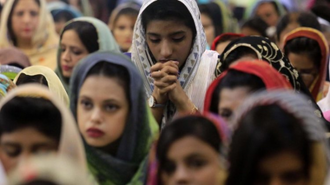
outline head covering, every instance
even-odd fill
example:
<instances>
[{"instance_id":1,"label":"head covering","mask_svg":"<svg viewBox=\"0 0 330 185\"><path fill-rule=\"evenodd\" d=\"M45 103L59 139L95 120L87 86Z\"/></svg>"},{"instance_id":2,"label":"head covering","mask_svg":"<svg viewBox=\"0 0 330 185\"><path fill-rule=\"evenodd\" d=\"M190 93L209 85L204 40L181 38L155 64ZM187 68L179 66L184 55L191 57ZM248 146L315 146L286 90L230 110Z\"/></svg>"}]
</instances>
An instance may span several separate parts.
<instances>
[{"instance_id":1,"label":"head covering","mask_svg":"<svg viewBox=\"0 0 330 185\"><path fill-rule=\"evenodd\" d=\"M38 26L32 39L32 43L33 47L30 49L26 49L22 50L29 58L33 66L37 64L46 66L55 69L56 64L55 59L56 54L56 50L58 43L58 37L56 33L54 23L51 15L47 9L45 0L40 0L40 4L39 21ZM9 30L8 29L7 24L11 19L9 16L12 9L13 4L15 0L7 0L1 15L0 42L0 48L6 48L14 45L12 38L10 38L8 34Z\"/></svg>"},{"instance_id":2,"label":"head covering","mask_svg":"<svg viewBox=\"0 0 330 185\"><path fill-rule=\"evenodd\" d=\"M220 35L215 38L212 44L211 49L212 50L216 50L218 43L219 45L220 40L224 38L224 37L231 38L238 38L246 36L242 34L232 33L224 33Z\"/></svg>"},{"instance_id":3,"label":"head covering","mask_svg":"<svg viewBox=\"0 0 330 185\"><path fill-rule=\"evenodd\" d=\"M16 77L14 81L15 85L21 74L24 74L29 76L40 75L44 76L47 82L49 90L60 99L63 103L69 107L69 99L68 95L65 90L64 87L58 77L55 73L54 71L47 67L41 66L32 66L22 70Z\"/></svg>"},{"instance_id":4,"label":"head covering","mask_svg":"<svg viewBox=\"0 0 330 185\"><path fill-rule=\"evenodd\" d=\"M80 17L68 22L65 27L74 22L79 22L79 21L83 22L87 22L93 25L96 29L98 37L99 49L98 51L115 51L120 52L119 46L118 45L112 34L106 24L99 20L95 18L89 17ZM57 57L57 68L55 72L59 77L67 92L69 91L69 79L63 76L61 65L61 57L62 51L60 47L58 48ZM62 42L61 41L62 37L60 40L60 44ZM62 36L63 34L63 30L61 34Z\"/></svg>"},{"instance_id":5,"label":"head covering","mask_svg":"<svg viewBox=\"0 0 330 185\"><path fill-rule=\"evenodd\" d=\"M22 69L21 68L9 65L0 65L0 74L2 74L6 75L9 79L13 81L17 75Z\"/></svg>"},{"instance_id":6,"label":"head covering","mask_svg":"<svg viewBox=\"0 0 330 185\"><path fill-rule=\"evenodd\" d=\"M194 21L196 29L196 36L190 53L181 71L178 79L184 91L197 108L203 109L203 97L205 97L206 90L208 86L214 78L213 72L218 58L218 53L211 51L205 51L206 45L206 38L200 18L200 13L195 0L177 0L181 3L188 9ZM142 15L146 8L153 3L157 2L157 0L145 0L135 25L133 37L132 50L132 60L139 70L142 75L144 81L147 97L151 97L154 87L154 82L150 75L150 68L156 62L152 60L146 41L146 36L142 24ZM173 117L176 108L170 102L166 108L163 124Z\"/></svg>"},{"instance_id":7,"label":"head covering","mask_svg":"<svg viewBox=\"0 0 330 185\"><path fill-rule=\"evenodd\" d=\"M53 1L55 2L51 2L47 3L47 7L48 9L51 13L53 17L55 17L62 12L67 12L69 13L75 18L81 17L82 15L76 8L63 2L59 1Z\"/></svg>"},{"instance_id":8,"label":"head covering","mask_svg":"<svg viewBox=\"0 0 330 185\"><path fill-rule=\"evenodd\" d=\"M221 146L218 151L220 159L221 165L221 170L224 172L221 174L226 174L227 163L226 159L227 151L229 145L229 141L231 136L231 133L223 119L221 117L205 112L205 113L193 115L189 115L189 116L196 117L202 117L208 120L213 123L213 124L216 128L221 139ZM150 153L149 161L148 174L148 178L147 185L158 185L161 180L158 178L159 168L159 162L156 154L157 142L155 142Z\"/></svg>"},{"instance_id":9,"label":"head covering","mask_svg":"<svg viewBox=\"0 0 330 185\"><path fill-rule=\"evenodd\" d=\"M90 170L96 178L98 178L100 184L141 184L146 177L143 170L151 144L155 138L155 134L158 130L158 126L146 104L145 93L143 87L143 81L138 71L130 59L120 53L112 52L97 52L88 56L79 63L74 70L73 75L70 81L71 92L70 103L71 110L77 119L77 110L78 96L81 88L86 78L89 71L96 65L101 62L105 62L110 64L122 66L127 70L130 76L129 93L130 110L124 131L122 135L116 155L112 156L98 149L92 147L85 143L85 147Z\"/></svg>"},{"instance_id":10,"label":"head covering","mask_svg":"<svg viewBox=\"0 0 330 185\"><path fill-rule=\"evenodd\" d=\"M318 95L322 95L323 87L326 77L328 60L329 50L328 44L326 39L321 32L315 29L305 27L301 27L294 30L286 35L284 41L284 47L290 41L296 38L303 37L305 37L313 40L317 42L320 48L322 56L320 63L319 74L317 78L316 78L313 83L311 88L310 86L310 91L314 99L317 100L323 97Z\"/></svg>"},{"instance_id":11,"label":"head covering","mask_svg":"<svg viewBox=\"0 0 330 185\"><path fill-rule=\"evenodd\" d=\"M266 63L261 61L243 61L229 67L229 69L224 72L215 80L213 82L208 89L207 93L205 98L204 111L210 111L212 99L214 92L217 87L221 82L221 80L225 77L228 72L233 70L243 72L245 73L254 75L261 79L265 85L265 86L267 90L282 89L292 89L292 87L285 77L278 72L273 67Z\"/></svg>"},{"instance_id":12,"label":"head covering","mask_svg":"<svg viewBox=\"0 0 330 185\"><path fill-rule=\"evenodd\" d=\"M118 19L118 16L121 12L122 11L126 9L133 9L137 11L138 13L141 7L138 3L132 2L127 2L129 3L125 3L121 4L115 8L112 12L108 23L110 30L113 30L114 28L114 24L116 19Z\"/></svg>"},{"instance_id":13,"label":"head covering","mask_svg":"<svg viewBox=\"0 0 330 185\"><path fill-rule=\"evenodd\" d=\"M286 13L285 9L281 3L277 0L252 0L251 4L248 7L245 12L245 19L247 19L251 17L255 16L257 10L259 6L263 3L275 3L276 7L277 6L279 17L281 17L285 15Z\"/></svg>"},{"instance_id":14,"label":"head covering","mask_svg":"<svg viewBox=\"0 0 330 185\"><path fill-rule=\"evenodd\" d=\"M75 184L84 185L91 185L95 184L91 179L87 173L83 170L73 161L63 156L59 157L50 155L52 156L39 156L30 158L26 160L21 164L15 170L9 174L9 185L21 185L27 183L33 182L39 180L50 182L57 184L66 185L71 185Z\"/></svg>"},{"instance_id":15,"label":"head covering","mask_svg":"<svg viewBox=\"0 0 330 185\"><path fill-rule=\"evenodd\" d=\"M326 137L326 129L325 129L321 119L315 116L314 112L313 107L308 104L307 100L304 96L294 93L290 91L272 91L274 92L263 93L259 93L253 96L246 100L236 116L234 123L238 124L246 115L249 111L258 106L273 105L273 104L277 105L287 112L292 115L300 121L302 126L307 134L310 141L312 141L312 158L311 162L312 164L310 180L310 184L328 184L325 181L326 175L329 174L329 164L330 160L329 145L328 141Z\"/></svg>"},{"instance_id":16,"label":"head covering","mask_svg":"<svg viewBox=\"0 0 330 185\"><path fill-rule=\"evenodd\" d=\"M18 65L24 67L22 68L29 67L31 64L29 58L21 51L19 49L12 47L8 48L0 49L0 64L3 65L11 65L15 64L16 66Z\"/></svg>"},{"instance_id":17,"label":"head covering","mask_svg":"<svg viewBox=\"0 0 330 185\"><path fill-rule=\"evenodd\" d=\"M15 88L15 84L6 76L2 74L0 74L0 99L1 99L6 96L8 92L14 88Z\"/></svg>"},{"instance_id":18,"label":"head covering","mask_svg":"<svg viewBox=\"0 0 330 185\"><path fill-rule=\"evenodd\" d=\"M57 156L65 156L69 157L72 161L76 161L80 169L86 170L86 166L85 155L82 142L75 122L69 110L63 102L61 101L46 88L41 85L37 84L26 84L28 85L23 85L14 89L1 101L0 105L0 109L7 103L11 100L16 97L25 97L42 98L48 100L60 111L62 119L61 133L58 152L57 151Z\"/></svg>"}]
</instances>

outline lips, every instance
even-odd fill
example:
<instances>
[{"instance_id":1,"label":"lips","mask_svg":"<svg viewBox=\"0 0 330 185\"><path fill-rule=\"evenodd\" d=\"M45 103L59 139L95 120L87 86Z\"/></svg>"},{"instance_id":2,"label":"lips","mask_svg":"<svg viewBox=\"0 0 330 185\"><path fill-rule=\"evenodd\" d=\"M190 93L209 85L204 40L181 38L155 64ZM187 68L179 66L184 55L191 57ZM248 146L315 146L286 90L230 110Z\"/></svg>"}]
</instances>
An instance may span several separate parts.
<instances>
[{"instance_id":1,"label":"lips","mask_svg":"<svg viewBox=\"0 0 330 185\"><path fill-rule=\"evenodd\" d=\"M104 132L98 129L94 128L91 128L87 130L87 134L89 137L96 138L102 137L104 134Z\"/></svg>"},{"instance_id":2,"label":"lips","mask_svg":"<svg viewBox=\"0 0 330 185\"><path fill-rule=\"evenodd\" d=\"M72 71L73 67L68 66L66 65L62 65L62 70L65 71Z\"/></svg>"}]
</instances>

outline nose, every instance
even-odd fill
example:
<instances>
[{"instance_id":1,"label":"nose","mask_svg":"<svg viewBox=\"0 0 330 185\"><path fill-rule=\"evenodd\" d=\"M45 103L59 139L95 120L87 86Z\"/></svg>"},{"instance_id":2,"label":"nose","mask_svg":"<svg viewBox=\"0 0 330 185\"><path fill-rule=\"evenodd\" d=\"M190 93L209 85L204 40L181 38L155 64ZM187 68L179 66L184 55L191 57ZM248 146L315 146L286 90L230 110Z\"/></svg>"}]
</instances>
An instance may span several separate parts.
<instances>
[{"instance_id":1,"label":"nose","mask_svg":"<svg viewBox=\"0 0 330 185\"><path fill-rule=\"evenodd\" d=\"M91 118L91 122L95 124L100 124L102 121L102 111L98 108L94 108L92 111Z\"/></svg>"},{"instance_id":2,"label":"nose","mask_svg":"<svg viewBox=\"0 0 330 185\"><path fill-rule=\"evenodd\" d=\"M269 185L281 185L282 183L280 179L281 178L272 178L270 181Z\"/></svg>"},{"instance_id":3,"label":"nose","mask_svg":"<svg viewBox=\"0 0 330 185\"><path fill-rule=\"evenodd\" d=\"M171 45L168 41L164 40L161 44L160 53L162 58L167 59L171 59L172 53L173 53L173 49Z\"/></svg>"},{"instance_id":4,"label":"nose","mask_svg":"<svg viewBox=\"0 0 330 185\"><path fill-rule=\"evenodd\" d=\"M29 23L31 19L31 18L30 14L25 12L23 15L23 22L25 23Z\"/></svg>"},{"instance_id":5,"label":"nose","mask_svg":"<svg viewBox=\"0 0 330 185\"><path fill-rule=\"evenodd\" d=\"M70 62L70 58L71 60L70 56L69 49L66 49L64 52L63 51L61 55L63 56L61 57L63 61L68 62Z\"/></svg>"},{"instance_id":6,"label":"nose","mask_svg":"<svg viewBox=\"0 0 330 185\"><path fill-rule=\"evenodd\" d=\"M174 182L175 182L174 184L182 185L187 184L189 183L189 179L191 179L190 175L189 174L188 169L182 166L178 166L175 172L173 178L174 176Z\"/></svg>"}]
</instances>

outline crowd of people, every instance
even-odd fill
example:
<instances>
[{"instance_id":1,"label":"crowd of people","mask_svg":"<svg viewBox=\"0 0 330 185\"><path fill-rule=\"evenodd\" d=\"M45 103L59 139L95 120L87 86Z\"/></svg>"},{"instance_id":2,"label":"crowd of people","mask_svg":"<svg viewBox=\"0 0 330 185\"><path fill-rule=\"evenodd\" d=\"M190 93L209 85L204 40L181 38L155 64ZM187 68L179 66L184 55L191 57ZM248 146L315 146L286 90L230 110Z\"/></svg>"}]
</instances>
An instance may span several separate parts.
<instances>
[{"instance_id":1,"label":"crowd of people","mask_svg":"<svg viewBox=\"0 0 330 185\"><path fill-rule=\"evenodd\" d=\"M0 24L0 185L184 185L330 185L330 68L329 64L330 30L330 0L324 0L101 0L2 0L0 4L1 15Z\"/></svg>"}]
</instances>

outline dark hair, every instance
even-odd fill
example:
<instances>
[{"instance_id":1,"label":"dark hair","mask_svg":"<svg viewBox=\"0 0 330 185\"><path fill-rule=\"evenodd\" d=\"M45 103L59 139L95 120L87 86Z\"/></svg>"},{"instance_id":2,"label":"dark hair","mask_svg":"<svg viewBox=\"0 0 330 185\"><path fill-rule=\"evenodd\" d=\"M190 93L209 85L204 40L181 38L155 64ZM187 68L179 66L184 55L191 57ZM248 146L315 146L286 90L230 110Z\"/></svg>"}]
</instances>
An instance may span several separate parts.
<instances>
[{"instance_id":1,"label":"dark hair","mask_svg":"<svg viewBox=\"0 0 330 185\"><path fill-rule=\"evenodd\" d=\"M195 38L197 30L196 29L193 18L188 10L185 6L185 5L180 2L176 0L158 0L149 5L143 12L142 15L142 25L144 30L146 31L147 27L147 26L150 22L155 20L168 21L180 21L186 26L191 29L191 30L193 34L193 39Z\"/></svg>"},{"instance_id":2,"label":"dark hair","mask_svg":"<svg viewBox=\"0 0 330 185\"><path fill-rule=\"evenodd\" d=\"M228 69L231 64L237 60L247 55L255 55L257 58L257 55L255 51L250 48L241 46L232 51L226 58L222 63L223 67L224 70ZM227 47L232 47L230 43ZM227 48L224 50L227 51Z\"/></svg>"},{"instance_id":3,"label":"dark hair","mask_svg":"<svg viewBox=\"0 0 330 185\"><path fill-rule=\"evenodd\" d=\"M216 151L220 154L220 149L222 142L219 134L217 129L213 123L208 119L204 117L192 115L177 119L164 128L161 134L157 145L156 154L159 161L159 171L158 178L160 173L170 167L166 167L166 165L168 160L167 155L170 148L173 143L182 138L189 136L193 136L206 143Z\"/></svg>"},{"instance_id":4,"label":"dark hair","mask_svg":"<svg viewBox=\"0 0 330 185\"><path fill-rule=\"evenodd\" d=\"M93 24L90 23L85 21L74 21L64 27L61 35L60 36L61 41L63 36L64 32L70 30L74 30L77 34L89 53L91 53L95 52L99 50L99 45L98 40L102 38L98 38L98 33L96 29Z\"/></svg>"},{"instance_id":5,"label":"dark hair","mask_svg":"<svg viewBox=\"0 0 330 185\"><path fill-rule=\"evenodd\" d=\"M126 97L129 103L131 102L130 99L130 75L126 68L122 66L114 64L112 64L108 62L100 62L91 68L87 75L85 79L86 79L90 76L94 76L92 75L99 76L105 76L111 78L115 78L117 81L123 88L126 94Z\"/></svg>"},{"instance_id":6,"label":"dark hair","mask_svg":"<svg viewBox=\"0 0 330 185\"><path fill-rule=\"evenodd\" d=\"M21 73L17 80L16 84L17 86L25 84L34 83L42 84L43 85L47 87L48 87L48 83L46 79L43 75L32 75L32 76L24 74L25 73Z\"/></svg>"},{"instance_id":7,"label":"dark hair","mask_svg":"<svg viewBox=\"0 0 330 185\"><path fill-rule=\"evenodd\" d=\"M265 37L269 37L268 36L266 32L269 26L268 25L262 18L258 17L254 17L254 18L248 20L242 25L241 29L245 28L249 28L254 30L261 34L261 36Z\"/></svg>"},{"instance_id":8,"label":"dark hair","mask_svg":"<svg viewBox=\"0 0 330 185\"><path fill-rule=\"evenodd\" d=\"M12 40L14 46L17 46L17 40L12 27L12 17L14 9L16 6L19 0L14 0L14 1L11 8L9 15L9 17L7 21L7 26L9 35ZM40 0L35 0L35 1L38 5L40 7L41 5Z\"/></svg>"},{"instance_id":9,"label":"dark hair","mask_svg":"<svg viewBox=\"0 0 330 185\"><path fill-rule=\"evenodd\" d=\"M212 95L212 99L210 108L210 112L212 112L216 114L218 114L218 105L221 100L220 98L220 94L222 90L226 88L233 89L239 87L248 87L248 88L250 92L254 92L263 89L267 88L266 87L263 81L258 77L254 75L234 70L229 70L215 89Z\"/></svg>"},{"instance_id":10,"label":"dark hair","mask_svg":"<svg viewBox=\"0 0 330 185\"><path fill-rule=\"evenodd\" d=\"M309 168L311 165L311 143L308 139L307 133L305 131L302 126L301 121L275 104L271 105L267 105L254 107L238 123L239 127L234 134L231 145L231 149L229 155L230 168L229 169L229 174L226 185L253 185L257 177L258 167L262 160L276 155L282 152L287 151L292 152L298 156L303 163L304 169L304 173L307 178L309 177Z\"/></svg>"},{"instance_id":11,"label":"dark hair","mask_svg":"<svg viewBox=\"0 0 330 185\"><path fill-rule=\"evenodd\" d=\"M62 117L60 112L56 106L48 100L42 98L26 97L15 97L2 106L0 113L0 134L7 133L11 133L23 128L32 127L34 128L46 136L56 140L58 142L60 141L62 122Z\"/></svg>"},{"instance_id":12,"label":"dark hair","mask_svg":"<svg viewBox=\"0 0 330 185\"><path fill-rule=\"evenodd\" d=\"M320 31L321 30L321 26L317 19L317 17L312 13L305 11L301 11L303 12L294 12L286 14L279 22L276 29L276 34L278 42L280 40L280 36L283 31L289 24L294 22L298 23L301 27L308 27L316 29Z\"/></svg>"},{"instance_id":13,"label":"dark hair","mask_svg":"<svg viewBox=\"0 0 330 185\"><path fill-rule=\"evenodd\" d=\"M317 69L320 69L322 57L322 53L319 45L318 42L312 39L305 37L297 37L287 42L285 46L284 47L284 52L287 57L290 53L301 54L305 54L309 57L308 58L312 60L317 67Z\"/></svg>"},{"instance_id":14,"label":"dark hair","mask_svg":"<svg viewBox=\"0 0 330 185\"><path fill-rule=\"evenodd\" d=\"M120 16L125 15L132 17L137 18L137 17L139 13L139 11L137 9L129 7L125 8L118 12L118 13L114 20L113 19L114 23L113 24L115 25Z\"/></svg>"},{"instance_id":15,"label":"dark hair","mask_svg":"<svg viewBox=\"0 0 330 185\"><path fill-rule=\"evenodd\" d=\"M67 22L75 18L76 16L71 12L67 10L55 10L51 11L51 13L53 18L56 23L62 21Z\"/></svg>"},{"instance_id":16,"label":"dark hair","mask_svg":"<svg viewBox=\"0 0 330 185\"><path fill-rule=\"evenodd\" d=\"M207 4L203 4L199 5L200 13L203 14L207 15L212 21L213 25L215 29L215 35L213 36L221 35L219 34L223 33L223 20L221 11L220 6L213 2L211 2Z\"/></svg>"}]
</instances>

